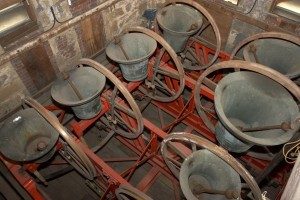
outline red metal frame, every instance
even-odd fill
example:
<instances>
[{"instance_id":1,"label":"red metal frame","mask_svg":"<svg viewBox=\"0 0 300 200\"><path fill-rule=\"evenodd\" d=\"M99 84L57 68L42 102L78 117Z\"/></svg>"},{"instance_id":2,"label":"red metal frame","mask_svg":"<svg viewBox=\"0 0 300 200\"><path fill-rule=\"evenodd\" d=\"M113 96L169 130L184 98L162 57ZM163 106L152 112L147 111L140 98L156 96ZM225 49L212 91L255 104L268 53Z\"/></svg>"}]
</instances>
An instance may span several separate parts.
<instances>
[{"instance_id":1,"label":"red metal frame","mask_svg":"<svg viewBox=\"0 0 300 200\"><path fill-rule=\"evenodd\" d=\"M36 200L43 200L44 198L40 191L38 189L34 180L25 170L25 168L19 165L14 164L7 161L1 156L0 155L0 160L2 160L2 161L14 176L17 181L18 181L32 198Z\"/></svg>"},{"instance_id":2,"label":"red metal frame","mask_svg":"<svg viewBox=\"0 0 300 200\"><path fill-rule=\"evenodd\" d=\"M169 103L165 103L154 101L153 103L160 109L164 111L177 119L180 118L180 122L182 122L188 126L195 130L200 134L208 139L213 142L217 142L214 134L210 132L208 128L204 124L202 120L194 111L196 110L193 98L193 94L189 97L193 100L191 102L189 101L185 104L183 104L183 95L174 101ZM204 64L209 63L209 56L214 54L215 50L204 45L194 41L193 43L195 50L196 54ZM238 158L245 162L249 166L258 172L263 170L267 167L269 162L248 156L242 156ZM186 87L193 91L196 81L201 73L196 71L186 73L185 77L186 81ZM282 184L282 179L285 173L290 167L286 166L272 175ZM214 92L205 87L202 86L201 95L211 100L215 99L214 98ZM219 61L225 61L230 59L230 55L225 52L221 51L218 57ZM220 76L215 78L216 83L221 77ZM188 113L185 116L184 113Z\"/></svg>"},{"instance_id":3,"label":"red metal frame","mask_svg":"<svg viewBox=\"0 0 300 200\"><path fill-rule=\"evenodd\" d=\"M179 187L178 182L171 173L166 166L163 159L159 153L160 142L172 129L178 122L183 122L201 135L216 143L215 135L205 126L200 117L196 114L193 96L192 95L186 104L184 98L182 95L176 100L169 103L164 103L152 101L158 108L168 113L176 119L173 123L168 125L163 128L158 127L145 118L143 120L145 129L149 131L151 136L147 143L141 136L134 140L127 139L120 136L115 137L123 144L129 148L139 156L130 168L120 174L111 168L105 161L95 154L84 143L77 139L77 142L94 164L99 173L106 177L109 184L102 199L107 199L109 195L121 184L128 184L131 177L137 168L146 162L152 166L151 170L144 176L137 185L137 188L145 192L151 187L158 175L162 174L172 181L175 187ZM38 190L33 180L25 170L20 171L21 166L9 162L1 157L1 159L19 182L34 199L44 199ZM87 120L73 121L71 127L72 132L79 138L82 138L86 130L96 122L110 109L109 104L106 99L101 98L102 106L102 110L97 116L92 119ZM214 50L196 42L194 46L197 55L202 59L204 63L208 63L209 55L214 54ZM240 159L244 161L253 168L262 171L268 164L268 162L246 156L241 156ZM201 72L190 72L185 75L186 86L189 90L193 91L195 84L197 78ZM204 86L201 91L202 95L213 101L214 94L211 90ZM62 123L65 113L65 111L53 105L48 105L46 109L53 111L60 110L59 119ZM126 85L127 88L131 93L140 87L141 82L133 82ZM167 79L166 83L176 91L179 83L173 80ZM219 60L228 60L230 56L222 51L219 56ZM128 160L128 158L117 158L113 161L117 161ZM33 167L36 169L37 165L28 165L27 170ZM188 153L187 149L177 146L184 152ZM166 67L171 71L175 69L170 65ZM277 173L277 177L282 177L282 173ZM176 198L179 199L179 194L175 193ZM164 56L165 62L169 59ZM128 117L126 120L130 120Z\"/></svg>"}]
</instances>

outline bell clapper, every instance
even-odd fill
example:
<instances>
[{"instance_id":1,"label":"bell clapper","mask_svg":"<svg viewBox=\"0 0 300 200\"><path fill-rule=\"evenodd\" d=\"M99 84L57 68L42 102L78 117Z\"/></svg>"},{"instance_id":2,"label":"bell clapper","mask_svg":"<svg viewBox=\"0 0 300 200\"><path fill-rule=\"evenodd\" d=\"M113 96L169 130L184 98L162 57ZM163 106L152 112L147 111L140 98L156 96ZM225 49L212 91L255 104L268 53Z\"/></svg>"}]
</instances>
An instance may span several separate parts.
<instances>
[{"instance_id":1,"label":"bell clapper","mask_svg":"<svg viewBox=\"0 0 300 200\"><path fill-rule=\"evenodd\" d=\"M250 46L250 50L252 54L253 53L254 58L257 63L259 63L258 57L257 56L257 52L256 54L257 50L257 49L255 45L251 44Z\"/></svg>"},{"instance_id":2,"label":"bell clapper","mask_svg":"<svg viewBox=\"0 0 300 200\"><path fill-rule=\"evenodd\" d=\"M37 179L38 179L46 186L48 186L48 183L44 177L43 177L36 169L33 173Z\"/></svg>"},{"instance_id":3,"label":"bell clapper","mask_svg":"<svg viewBox=\"0 0 300 200\"><path fill-rule=\"evenodd\" d=\"M287 122L283 122L279 125L271 125L267 126L253 127L248 127L250 128L244 127L236 127L239 129L244 132L250 132L261 131L277 129L281 129L286 132L292 129L291 127L291 123Z\"/></svg>"},{"instance_id":4,"label":"bell clapper","mask_svg":"<svg viewBox=\"0 0 300 200\"><path fill-rule=\"evenodd\" d=\"M206 189L203 185L199 184L193 189L193 193L197 196L201 195L203 193L214 194L218 194L223 195L228 199L238 199L239 197L239 195L237 191L233 190L227 190L223 191L214 189L207 188Z\"/></svg>"},{"instance_id":5,"label":"bell clapper","mask_svg":"<svg viewBox=\"0 0 300 200\"><path fill-rule=\"evenodd\" d=\"M124 48L121 42L121 39L119 37L115 37L114 40L115 44L119 46L127 61L128 59L129 61L129 57Z\"/></svg>"},{"instance_id":6,"label":"bell clapper","mask_svg":"<svg viewBox=\"0 0 300 200\"><path fill-rule=\"evenodd\" d=\"M115 103L118 91L118 88L115 86L109 100L110 104L110 110L108 115L108 119L110 123L112 123L116 125L117 123L116 117L115 114L116 114L115 111Z\"/></svg>"},{"instance_id":7,"label":"bell clapper","mask_svg":"<svg viewBox=\"0 0 300 200\"><path fill-rule=\"evenodd\" d=\"M71 87L75 93L76 95L79 99L79 100L83 100L83 97L74 84L70 79L69 73L68 75L66 72L63 72L62 75L63 75L63 79L68 81L68 83Z\"/></svg>"},{"instance_id":8,"label":"bell clapper","mask_svg":"<svg viewBox=\"0 0 300 200\"><path fill-rule=\"evenodd\" d=\"M193 23L193 25L192 23L190 27L187 31L187 32L192 31L197 29L198 27L196 23Z\"/></svg>"},{"instance_id":9,"label":"bell clapper","mask_svg":"<svg viewBox=\"0 0 300 200\"><path fill-rule=\"evenodd\" d=\"M46 149L48 145L44 142L42 141L37 144L37 149L38 151L42 151Z\"/></svg>"}]
</instances>

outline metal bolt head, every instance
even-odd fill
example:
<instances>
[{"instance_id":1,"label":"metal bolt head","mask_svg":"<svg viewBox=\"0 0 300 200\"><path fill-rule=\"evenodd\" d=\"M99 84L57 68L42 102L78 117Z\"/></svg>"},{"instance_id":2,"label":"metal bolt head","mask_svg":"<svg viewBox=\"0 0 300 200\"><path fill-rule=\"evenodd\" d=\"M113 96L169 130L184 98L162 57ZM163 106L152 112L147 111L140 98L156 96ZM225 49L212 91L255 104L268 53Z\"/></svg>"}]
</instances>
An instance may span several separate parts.
<instances>
[{"instance_id":1,"label":"metal bolt head","mask_svg":"<svg viewBox=\"0 0 300 200\"><path fill-rule=\"evenodd\" d=\"M285 131L289 131L291 128L291 124L286 122L283 122L281 125L281 129Z\"/></svg>"},{"instance_id":2,"label":"metal bolt head","mask_svg":"<svg viewBox=\"0 0 300 200\"><path fill-rule=\"evenodd\" d=\"M47 144L43 141L39 142L38 142L37 146L37 150L40 151L42 151L46 149L47 148Z\"/></svg>"},{"instance_id":3,"label":"metal bolt head","mask_svg":"<svg viewBox=\"0 0 300 200\"><path fill-rule=\"evenodd\" d=\"M239 198L239 194L238 191L234 190L227 190L225 193L225 197L228 199L238 199Z\"/></svg>"}]
</instances>

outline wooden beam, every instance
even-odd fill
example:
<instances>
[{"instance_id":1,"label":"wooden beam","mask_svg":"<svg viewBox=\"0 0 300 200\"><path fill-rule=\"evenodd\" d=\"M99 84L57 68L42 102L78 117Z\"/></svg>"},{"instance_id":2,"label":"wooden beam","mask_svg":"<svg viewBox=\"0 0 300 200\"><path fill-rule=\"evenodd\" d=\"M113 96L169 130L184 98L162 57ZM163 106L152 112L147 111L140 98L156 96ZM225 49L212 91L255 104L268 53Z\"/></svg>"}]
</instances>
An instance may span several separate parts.
<instances>
[{"instance_id":1,"label":"wooden beam","mask_svg":"<svg viewBox=\"0 0 300 200\"><path fill-rule=\"evenodd\" d=\"M78 23L87 17L88 17L99 11L104 9L120 1L121 0L107 0L98 6L80 15L73 18L66 22L65 22L59 26L44 33L34 39L23 45L11 51L5 53L0 56L0 65L10 61L11 59L16 57L21 53L33 48L34 47L41 43L45 42L54 36L62 32L72 26Z\"/></svg>"}]
</instances>

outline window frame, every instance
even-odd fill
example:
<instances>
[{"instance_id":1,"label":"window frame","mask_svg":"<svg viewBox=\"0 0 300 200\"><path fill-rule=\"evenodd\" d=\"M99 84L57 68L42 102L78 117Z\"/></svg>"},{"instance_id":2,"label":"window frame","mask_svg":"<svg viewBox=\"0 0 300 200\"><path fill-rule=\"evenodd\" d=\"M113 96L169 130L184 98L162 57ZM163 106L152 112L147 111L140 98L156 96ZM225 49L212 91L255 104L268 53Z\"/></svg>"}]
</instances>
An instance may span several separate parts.
<instances>
[{"instance_id":1,"label":"window frame","mask_svg":"<svg viewBox=\"0 0 300 200\"><path fill-rule=\"evenodd\" d=\"M281 8L277 6L278 4L282 2L288 1L290 0L274 0L272 5L271 8L271 13L272 13L280 17L282 17L289 20L300 23L300 14L297 14ZM300 10L300 5L299 8Z\"/></svg>"},{"instance_id":2,"label":"window frame","mask_svg":"<svg viewBox=\"0 0 300 200\"><path fill-rule=\"evenodd\" d=\"M236 3L231 2L231 0L221 0L226 4L228 4L232 6L238 6L239 2L239 0L236 0Z\"/></svg>"},{"instance_id":3,"label":"window frame","mask_svg":"<svg viewBox=\"0 0 300 200\"><path fill-rule=\"evenodd\" d=\"M5 8L7 8L16 4L16 2L19 3L23 3L23 5L26 10L27 14L30 20L26 22L16 26L7 31L0 35L0 45L4 48L12 43L16 42L19 39L37 30L38 30L38 28L37 19L35 14L34 9L30 1L22 0L24 1L18 0L3 0L5 1L0 4L0 8L6 9L2 6L8 6Z\"/></svg>"},{"instance_id":4,"label":"window frame","mask_svg":"<svg viewBox=\"0 0 300 200\"><path fill-rule=\"evenodd\" d=\"M15 5L13 4L19 3L22 1L20 0L1 0L0 3L0 10L2 10L9 7L10 6Z\"/></svg>"}]
</instances>

